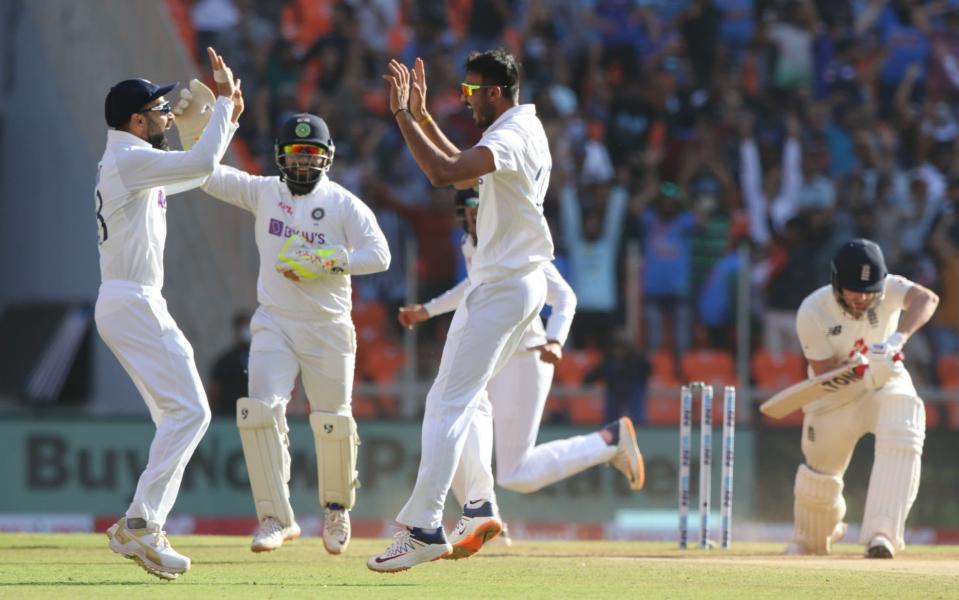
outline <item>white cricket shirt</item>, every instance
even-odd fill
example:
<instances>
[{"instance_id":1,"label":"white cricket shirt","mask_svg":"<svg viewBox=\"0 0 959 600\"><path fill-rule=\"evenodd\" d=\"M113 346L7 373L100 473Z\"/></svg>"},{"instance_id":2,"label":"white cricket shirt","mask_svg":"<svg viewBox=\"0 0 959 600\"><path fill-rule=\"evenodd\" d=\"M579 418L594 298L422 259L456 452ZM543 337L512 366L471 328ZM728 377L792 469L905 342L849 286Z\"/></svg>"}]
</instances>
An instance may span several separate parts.
<instances>
[{"instance_id":1,"label":"white cricket shirt","mask_svg":"<svg viewBox=\"0 0 959 600\"><path fill-rule=\"evenodd\" d=\"M479 205L476 230L483 232L474 256L470 280L475 284L504 278L517 273L526 272L537 264L553 261L553 243L547 223L543 215L543 204L549 181L552 166L547 137L533 105L525 104L510 108L488 127L477 145L489 148L493 154L496 170L479 178Z\"/></svg>"},{"instance_id":2,"label":"white cricket shirt","mask_svg":"<svg viewBox=\"0 0 959 600\"><path fill-rule=\"evenodd\" d=\"M555 340L564 345L568 337L577 302L573 289L565 280L551 261L541 265L547 282L547 293L546 304L552 307L545 328L540 317L534 318L527 329L517 350L546 343L547 340ZM430 317L454 311L472 283L472 267L476 249L468 234L463 240L462 249L468 273L468 277L446 292L423 305Z\"/></svg>"},{"instance_id":3,"label":"white cricket shirt","mask_svg":"<svg viewBox=\"0 0 959 600\"><path fill-rule=\"evenodd\" d=\"M101 281L124 280L162 289L164 276L163 261L166 233L167 196L198 187L222 159L236 127L230 121L234 101L225 97L218 97L209 123L195 145L188 151L166 151L154 149L148 142L124 131L108 130L106 148L99 164L95 197L96 217L98 227Z\"/></svg>"},{"instance_id":4,"label":"white cricket shirt","mask_svg":"<svg viewBox=\"0 0 959 600\"><path fill-rule=\"evenodd\" d=\"M884 282L884 296L879 304L858 319L853 318L841 308L834 296L831 285L823 286L809 295L802 303L797 314L797 332L805 357L810 360L825 360L831 358L847 361L855 354L866 352L871 344L885 342L897 329L906 294L913 284L910 280L898 275L888 275ZM911 394L915 394L908 372L904 369L884 386L897 385L906 385Z\"/></svg>"},{"instance_id":5,"label":"white cricket shirt","mask_svg":"<svg viewBox=\"0 0 959 600\"><path fill-rule=\"evenodd\" d=\"M386 240L372 211L353 194L324 175L308 195L294 196L277 176L268 177L256 176L221 164L203 185L203 189L214 197L252 212L255 218L255 238L260 260L257 289L259 303L277 313L292 318L333 321L350 321L351 301L351 280L349 275L324 275L312 280L292 281L275 270L282 245L295 233L315 247L342 246L348 250L351 275L362 275L385 271L389 266L391 257Z\"/></svg>"}]
</instances>

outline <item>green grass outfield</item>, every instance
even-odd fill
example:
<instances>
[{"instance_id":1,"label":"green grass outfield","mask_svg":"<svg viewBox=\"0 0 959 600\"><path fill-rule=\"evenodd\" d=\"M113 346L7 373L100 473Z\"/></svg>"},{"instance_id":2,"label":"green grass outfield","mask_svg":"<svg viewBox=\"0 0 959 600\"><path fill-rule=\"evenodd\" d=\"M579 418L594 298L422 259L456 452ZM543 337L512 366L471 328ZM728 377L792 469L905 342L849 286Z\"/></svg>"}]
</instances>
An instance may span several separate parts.
<instances>
[{"instance_id":1,"label":"green grass outfield","mask_svg":"<svg viewBox=\"0 0 959 600\"><path fill-rule=\"evenodd\" d=\"M481 598L613 598L627 600L646 598L838 598L842 599L877 598L959 598L959 546L912 546L893 561L863 560L859 545L841 544L830 558L782 557L780 544L737 544L732 551L678 551L671 542L616 542L516 541L512 547L489 546L473 558L460 561L439 561L396 574L379 574L366 570L366 557L385 549L387 540L354 539L346 555L337 557L326 554L319 538L302 538L274 553L255 555L248 550L248 538L219 536L172 536L174 547L194 559L191 571L174 582L163 582L107 549L104 534L0 534L0 598L134 598L233 599L254 598L415 598L419 600Z\"/></svg>"}]
</instances>

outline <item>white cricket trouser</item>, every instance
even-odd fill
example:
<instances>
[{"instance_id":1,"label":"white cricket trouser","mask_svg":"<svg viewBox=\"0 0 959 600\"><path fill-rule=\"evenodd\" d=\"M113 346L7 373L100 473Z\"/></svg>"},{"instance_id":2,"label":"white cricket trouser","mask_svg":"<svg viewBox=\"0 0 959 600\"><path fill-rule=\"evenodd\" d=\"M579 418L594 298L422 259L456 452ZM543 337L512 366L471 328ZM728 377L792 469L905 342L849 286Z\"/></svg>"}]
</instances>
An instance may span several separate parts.
<instances>
[{"instance_id":1,"label":"white cricket trouser","mask_svg":"<svg viewBox=\"0 0 959 600\"><path fill-rule=\"evenodd\" d=\"M126 513L128 518L143 518L162 527L176 499L184 470L210 422L210 409L194 360L193 349L170 315L160 289L127 281L109 280L101 284L95 310L95 319L100 335L132 379L148 408L157 429L149 450L147 466L140 476L132 502Z\"/></svg>"},{"instance_id":2,"label":"white cricket trouser","mask_svg":"<svg viewBox=\"0 0 959 600\"><path fill-rule=\"evenodd\" d=\"M807 465L819 474L843 477L858 440L867 433L875 434L875 456L868 489L860 542L868 543L875 534L884 534L899 550L904 547L903 535L905 522L918 491L922 452L925 430L925 415L923 402L917 395L910 378L906 375L892 380L882 388L837 409L806 413L803 419L802 449Z\"/></svg>"},{"instance_id":3,"label":"white cricket trouser","mask_svg":"<svg viewBox=\"0 0 959 600\"><path fill-rule=\"evenodd\" d=\"M321 322L290 318L279 314L267 307L260 306L251 320L251 342L249 366L249 397L273 406L283 404L278 413L284 416L280 427L286 430L285 409L290 399L296 377L299 372L312 410L350 416L356 347L354 327L351 322Z\"/></svg>"},{"instance_id":4,"label":"white cricket trouser","mask_svg":"<svg viewBox=\"0 0 959 600\"><path fill-rule=\"evenodd\" d=\"M502 280L483 283L468 289L455 312L447 336L437 376L427 396L423 423L420 466L412 495L397 517L399 523L412 527L435 528L441 525L445 499L466 444L470 427L489 381L502 367L519 344L526 329L545 304L546 280L541 268L537 267L528 272Z\"/></svg>"},{"instance_id":5,"label":"white cricket trouser","mask_svg":"<svg viewBox=\"0 0 959 600\"><path fill-rule=\"evenodd\" d=\"M490 381L487 387L488 401L484 398L470 431L467 447L475 447L484 450L495 442L496 480L500 486L517 493L530 493L576 474L590 467L607 462L615 455L617 448L606 444L598 432L535 445L554 371L553 366L539 359L539 354L519 347L500 371ZM462 505L468 500L492 499L492 477L489 463L479 464L477 458L489 460L481 452L473 455L464 452L451 487Z\"/></svg>"}]
</instances>

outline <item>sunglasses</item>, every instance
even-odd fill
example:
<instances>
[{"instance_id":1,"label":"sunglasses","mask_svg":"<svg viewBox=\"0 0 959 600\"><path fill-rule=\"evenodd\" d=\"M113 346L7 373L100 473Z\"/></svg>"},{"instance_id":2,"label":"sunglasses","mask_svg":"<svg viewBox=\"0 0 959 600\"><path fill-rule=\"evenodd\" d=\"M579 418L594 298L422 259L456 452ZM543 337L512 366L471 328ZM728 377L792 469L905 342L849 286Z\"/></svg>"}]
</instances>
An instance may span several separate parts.
<instances>
[{"instance_id":1,"label":"sunglasses","mask_svg":"<svg viewBox=\"0 0 959 600\"><path fill-rule=\"evenodd\" d=\"M488 85L472 84L463 82L459 85L461 85L461 91L464 97L468 97L472 96L475 90L481 89L496 88L502 88L508 86L498 85Z\"/></svg>"},{"instance_id":2,"label":"sunglasses","mask_svg":"<svg viewBox=\"0 0 959 600\"><path fill-rule=\"evenodd\" d=\"M289 144L283 146L283 154L300 154L311 155L326 156L327 153L326 149L319 146L306 144Z\"/></svg>"},{"instance_id":3,"label":"sunglasses","mask_svg":"<svg viewBox=\"0 0 959 600\"><path fill-rule=\"evenodd\" d=\"M168 100L162 103L157 105L150 108L144 109L137 112L158 112L165 115L172 111L172 105Z\"/></svg>"}]
</instances>

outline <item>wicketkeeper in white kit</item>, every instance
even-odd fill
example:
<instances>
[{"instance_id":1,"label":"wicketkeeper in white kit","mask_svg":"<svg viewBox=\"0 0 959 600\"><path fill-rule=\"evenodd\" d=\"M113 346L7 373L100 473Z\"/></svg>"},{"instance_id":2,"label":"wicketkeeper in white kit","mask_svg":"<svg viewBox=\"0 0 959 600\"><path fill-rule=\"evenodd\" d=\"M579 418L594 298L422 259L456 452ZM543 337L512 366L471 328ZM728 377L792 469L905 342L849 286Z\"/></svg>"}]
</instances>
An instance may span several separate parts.
<instances>
[{"instance_id":1,"label":"wicketkeeper in white kit","mask_svg":"<svg viewBox=\"0 0 959 600\"><path fill-rule=\"evenodd\" d=\"M442 354L438 374L426 398L419 469L412 495L395 520L403 527L387 549L367 561L369 569L381 572L394 572L449 555L453 550L442 528L443 507L455 471L465 450L468 434L490 379L501 369L520 342L529 324L537 317L546 300L546 280L542 266L553 259L553 242L542 210L552 164L547 137L533 105L519 103L519 67L514 57L503 49L471 54L466 61L466 79L461 85L461 97L484 134L475 146L462 152L446 138L425 110L426 84L423 62L417 59L411 79L409 68L394 60L388 64L389 102L393 116L416 162L435 186L479 187L480 203L476 228L481 232L471 265L470 284L453 315ZM495 527L488 535L494 536L500 532Z\"/></svg>"},{"instance_id":2,"label":"wicketkeeper in white kit","mask_svg":"<svg viewBox=\"0 0 959 600\"><path fill-rule=\"evenodd\" d=\"M875 434L875 454L867 493L860 539L867 558L891 558L904 547L904 525L918 491L925 429L925 409L903 364L901 352L909 337L931 318L938 304L937 294L901 276L888 274L882 251L873 241L858 239L845 243L835 255L832 265L832 284L818 289L804 300L797 314L797 332L812 375L822 374L864 355L868 361L863 371L864 392L839 399L825 398L805 405L801 448L806 462L796 471L793 540L787 549L788 554L829 554L832 544L846 533L843 479L857 441L867 433Z\"/></svg>"},{"instance_id":3,"label":"wicketkeeper in white kit","mask_svg":"<svg viewBox=\"0 0 959 600\"><path fill-rule=\"evenodd\" d=\"M541 318L534 318L519 344L501 370L490 379L471 426L465 449L450 488L464 507L461 519L448 538L454 549L449 558L466 558L478 552L494 528L503 527L495 499L492 459L494 441L497 468L495 482L506 489L519 493L532 493L598 464L610 463L625 475L632 489L641 490L644 484L644 462L636 441L634 426L628 417L623 417L597 432L536 445L537 435L553 377L554 365L560 361L575 310L576 298L572 289L552 263L545 263L543 268L547 283L547 304L553 307L544 329ZM425 303L405 306L399 310L399 322L407 327L456 309L470 284L468 277L443 294ZM477 243L476 218L479 201L478 194L471 188L456 194L457 213L466 230L461 247L469 273Z\"/></svg>"},{"instance_id":4,"label":"wicketkeeper in white kit","mask_svg":"<svg viewBox=\"0 0 959 600\"><path fill-rule=\"evenodd\" d=\"M309 421L314 436L318 473L319 500L324 509L323 543L328 553L341 554L350 541L349 511L356 501L358 436L351 405L357 339L351 317L351 276L385 271L391 262L387 242L371 210L359 199L327 176L336 150L326 122L313 114L296 114L282 125L275 142L275 160L281 175L269 177L255 176L225 165L220 165L202 186L212 196L255 214L255 240L259 250L258 299L260 305L252 319L249 367L249 397L237 399L237 421L259 523L250 548L255 552L274 550L300 534L289 498L290 460L286 410L298 372L301 376L311 409Z\"/></svg>"},{"instance_id":5,"label":"wicketkeeper in white kit","mask_svg":"<svg viewBox=\"0 0 959 600\"><path fill-rule=\"evenodd\" d=\"M139 563L146 571L163 579L173 579L190 569L190 559L174 551L162 530L178 493L184 469L210 422L209 404L194 362L193 349L168 312L162 293L167 196L198 187L222 159L244 107L240 86L218 54L208 49L219 96L212 105L208 126L190 150L169 152L164 133L174 124L171 104L163 97L178 84L159 86L142 79L123 80L111 89L105 100L105 117L109 127L106 149L99 164L95 200L102 282L96 303L95 320L99 333L133 381L148 408L156 429L146 464L126 515L108 530L110 549Z\"/></svg>"}]
</instances>

